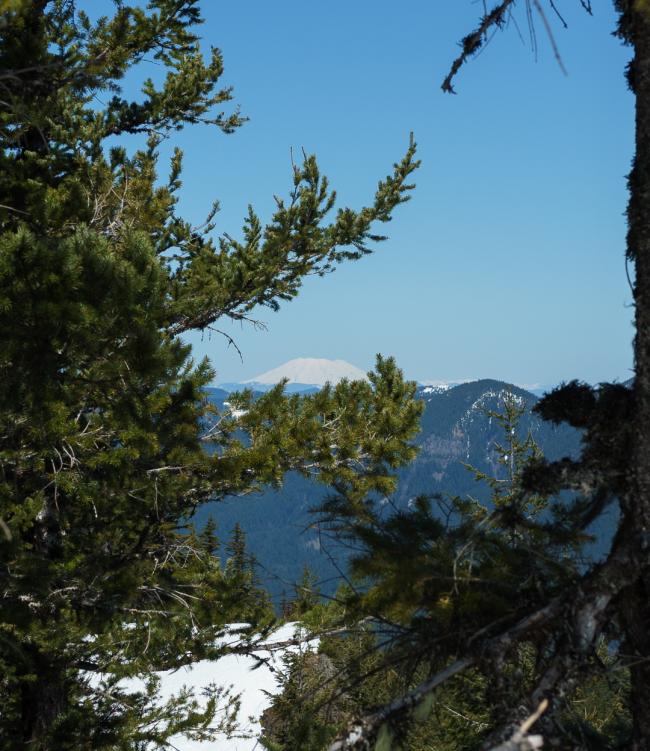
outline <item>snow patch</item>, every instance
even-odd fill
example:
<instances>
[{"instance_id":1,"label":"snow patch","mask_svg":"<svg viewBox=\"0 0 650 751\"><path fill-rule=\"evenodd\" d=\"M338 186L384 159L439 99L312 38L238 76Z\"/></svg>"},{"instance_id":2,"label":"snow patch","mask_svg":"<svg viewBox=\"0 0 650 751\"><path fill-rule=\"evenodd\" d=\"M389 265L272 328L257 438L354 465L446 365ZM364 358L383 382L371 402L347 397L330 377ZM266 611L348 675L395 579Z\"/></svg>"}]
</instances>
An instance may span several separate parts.
<instances>
[{"instance_id":1,"label":"snow patch","mask_svg":"<svg viewBox=\"0 0 650 751\"><path fill-rule=\"evenodd\" d=\"M440 384L434 385L425 386L420 393L425 394L433 394L442 393L450 389L452 387L448 384Z\"/></svg>"},{"instance_id":2,"label":"snow patch","mask_svg":"<svg viewBox=\"0 0 650 751\"><path fill-rule=\"evenodd\" d=\"M170 747L182 751L261 751L262 747L258 741L261 731L260 716L270 705L272 695L279 693L278 678L284 669L283 658L286 654L317 649L319 639L309 639L298 623L287 623L271 634L253 653L266 661L262 665L253 657L232 654L226 655L217 660L204 660L176 670L156 673L160 680L159 699L162 704L179 693L185 687L191 689L201 705L202 689L211 684L227 687L232 686L231 695L240 694L240 708L238 717L236 737L222 737L209 741L197 741L182 735L172 736ZM237 631L238 624L232 624L219 642L226 646L237 646L240 641ZM143 687L141 679L133 678L120 683L123 688L137 691ZM102 677L95 674L90 679L91 684L98 685ZM294 646L282 644L293 639L297 642Z\"/></svg>"},{"instance_id":3,"label":"snow patch","mask_svg":"<svg viewBox=\"0 0 650 751\"><path fill-rule=\"evenodd\" d=\"M227 401L224 401L224 407L227 407L229 410L229 416L235 419L238 419L247 414L248 410L238 409L233 407L231 403Z\"/></svg>"},{"instance_id":4,"label":"snow patch","mask_svg":"<svg viewBox=\"0 0 650 751\"><path fill-rule=\"evenodd\" d=\"M422 380L418 381L419 385L426 388L432 387L435 390L445 391L459 385L476 381L476 378L463 378L455 380L442 380L438 379L428 380Z\"/></svg>"}]
</instances>

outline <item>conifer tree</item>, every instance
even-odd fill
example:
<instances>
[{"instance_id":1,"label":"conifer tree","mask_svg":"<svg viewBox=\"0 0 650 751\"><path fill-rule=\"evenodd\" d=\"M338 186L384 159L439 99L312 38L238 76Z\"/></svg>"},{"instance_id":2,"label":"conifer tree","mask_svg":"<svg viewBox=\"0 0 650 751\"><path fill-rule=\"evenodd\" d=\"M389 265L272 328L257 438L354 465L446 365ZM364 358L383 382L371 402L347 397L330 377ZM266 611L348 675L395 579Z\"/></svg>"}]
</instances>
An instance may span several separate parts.
<instances>
[{"instance_id":1,"label":"conifer tree","mask_svg":"<svg viewBox=\"0 0 650 751\"><path fill-rule=\"evenodd\" d=\"M633 266L632 282L635 312L634 382L631 388L615 383L594 387L573 380L545 396L535 408L540 417L555 423L565 422L583 431L583 452L578 459L565 458L556 462L532 461L523 473L516 496L500 510L499 516L514 531L536 528L542 535L550 534L549 549L579 543L592 523L617 503L621 513L609 554L556 587L542 586L531 600L513 601L512 618L479 627L455 652L457 659L414 691L364 719L333 748L352 748L352 737L373 747L389 734L391 722L419 705L434 702L433 688L451 675L488 659L496 671L520 641L534 638L544 645L534 682L521 688L494 734L484 742L487 749L517 737L522 722L535 715L538 728L547 739L563 747L580 747L564 737L558 718L564 697L578 679L591 671L600 640L615 638L630 657L631 689L628 697L634 728L627 747L640 751L650 750L650 579L650 199L650 4L645 0L613 0L619 20L615 33L633 52L626 74L628 86L635 98L635 154L628 182L629 192L626 260ZM455 80L462 67L478 53L496 30L506 28L514 7L526 7L530 24L536 16L552 35L550 18L561 14L560 4L551 0L496 0L491 4L483 3L484 12L474 29L461 40L461 49L441 87L453 94ZM524 512L531 494L560 498L563 491L577 494L573 501L555 503L551 518L535 524ZM529 565L520 569L521 583L529 579ZM586 12L593 12L590 0L577 0Z\"/></svg>"},{"instance_id":2,"label":"conifer tree","mask_svg":"<svg viewBox=\"0 0 650 751\"><path fill-rule=\"evenodd\" d=\"M384 518L385 504L362 518L354 514L355 530L341 529L346 536L352 532L356 550L361 545L366 552L353 563L358 591L343 585L331 602L300 614L300 620L320 638L319 654L294 657L287 661L288 674L282 678L282 690L264 716L265 737L274 751L307 748L322 751L350 719L372 706L390 705L448 663L467 629L468 636L508 615L514 603L535 597L531 590L578 577L573 547L549 546L549 535L535 527L512 527L503 513L517 496L520 480L529 459L542 457L531 431L522 432L525 405L512 393L504 393L500 409L484 411L500 428L500 440L490 440L489 455L494 474L466 465L466 469L492 490L488 507L470 498L439 498L431 509L424 498L415 507ZM491 729L496 728L522 688L534 679L540 644L524 641L497 667L488 658L438 688L430 712L425 703L416 714L421 721L399 722L389 747L420 751L455 751L478 747ZM604 748L627 738L630 714L626 711L627 677L618 656L601 641L589 675L564 700L560 717L567 747L572 741L586 748ZM549 510L547 498L531 496L524 512L532 522ZM554 559L557 564L534 569L537 558ZM431 534L432 527L442 519L445 529L436 537Z\"/></svg>"},{"instance_id":3,"label":"conifer tree","mask_svg":"<svg viewBox=\"0 0 650 751\"><path fill-rule=\"evenodd\" d=\"M409 507L386 514L383 504L366 504L361 512L347 504L343 496L331 498L323 508L336 533L357 551L350 568L359 586L346 597L345 620L349 628L372 619L382 661L365 674L372 680L376 671L388 677L396 672L403 681L393 683L394 693L374 703L380 706L353 721L331 749L351 749L361 736L371 749L411 749L419 737L427 748L491 747L515 707L540 679L562 633L561 616L537 632L536 615L578 588L585 568L581 548L590 538L585 531L585 499L553 504L546 496L522 490L532 467L547 467L530 433L522 436L519 427L523 409L512 395L505 394L502 411L487 412L502 427L503 441L495 444L497 472L492 475L466 465L478 480L492 488L490 508L468 497L419 497ZM616 623L609 624L565 692L554 700L554 737L561 737L562 748L602 748L629 738L627 691L623 681L612 691L609 673L620 678L627 674L622 663L605 645L621 636ZM602 694L603 702L593 701L594 720L588 723L574 708L589 691ZM450 707L469 722L464 731L445 709ZM619 708L619 716L607 719L609 701Z\"/></svg>"},{"instance_id":4,"label":"conifer tree","mask_svg":"<svg viewBox=\"0 0 650 751\"><path fill-rule=\"evenodd\" d=\"M343 485L357 495L391 487L393 470L414 455L409 441L417 427L418 409L392 361L379 359L370 384L345 382L307 398L285 396L281 385L255 402L249 392L239 396L241 412L218 414L207 402L204 389L214 375L209 362L194 362L181 333L211 326L222 317L245 322L257 306L276 307L298 294L303 278L366 255L377 240L376 222L389 222L394 208L408 198L415 148L413 142L366 208L334 210L335 196L311 155L295 167L287 201L280 200L266 226L250 208L241 236L213 237L212 214L199 230L178 214L182 153L174 151L166 180L159 175L159 142L185 126L204 124L229 135L244 121L230 104L231 90L220 85L224 61L215 47L203 58L197 33L201 19L197 0L152 0L145 6L116 1L114 15L93 20L71 0L16 0L0 5L0 357L3 376L0 383L0 584L3 605L0 614L0 735L2 748L48 750L159 747L179 732L209 738L224 692L210 687L205 712L185 693L161 707L156 702L156 672L220 655L223 625L242 617L242 596L219 563L211 533L196 536L188 527L199 503L278 484L289 469ZM120 85L129 71L153 58L167 73L160 85L146 78L139 98L127 99ZM119 140L133 135L131 152Z\"/></svg>"},{"instance_id":5,"label":"conifer tree","mask_svg":"<svg viewBox=\"0 0 650 751\"><path fill-rule=\"evenodd\" d=\"M239 523L236 523L234 527L230 541L228 542L227 549L229 555L228 562L234 576L244 577L249 571L249 562L246 550L245 534L242 529Z\"/></svg>"},{"instance_id":6,"label":"conifer tree","mask_svg":"<svg viewBox=\"0 0 650 751\"><path fill-rule=\"evenodd\" d=\"M319 597L318 586L318 580L316 576L306 564L303 568L301 580L294 586L295 598L292 603L291 616L297 618L311 610L318 602Z\"/></svg>"},{"instance_id":7,"label":"conifer tree","mask_svg":"<svg viewBox=\"0 0 650 751\"><path fill-rule=\"evenodd\" d=\"M216 534L216 522L211 514L208 518L199 535L200 545L209 554L214 555L219 549L220 543Z\"/></svg>"},{"instance_id":8,"label":"conifer tree","mask_svg":"<svg viewBox=\"0 0 650 751\"><path fill-rule=\"evenodd\" d=\"M517 490L517 480L522 474L526 465L532 460L538 460L544 457L530 430L524 438L517 434L521 420L526 411L525 403L512 392L505 392L502 402L502 411L492 410L485 410L485 415L499 425L503 436L503 443L495 442L489 447L496 455L497 467L501 469L497 474L491 475L470 465L465 465L474 476L477 482L484 482L491 490L491 503L499 509L512 504ZM528 500L529 513L534 514L542 510L547 504L547 499L533 497Z\"/></svg>"}]
</instances>

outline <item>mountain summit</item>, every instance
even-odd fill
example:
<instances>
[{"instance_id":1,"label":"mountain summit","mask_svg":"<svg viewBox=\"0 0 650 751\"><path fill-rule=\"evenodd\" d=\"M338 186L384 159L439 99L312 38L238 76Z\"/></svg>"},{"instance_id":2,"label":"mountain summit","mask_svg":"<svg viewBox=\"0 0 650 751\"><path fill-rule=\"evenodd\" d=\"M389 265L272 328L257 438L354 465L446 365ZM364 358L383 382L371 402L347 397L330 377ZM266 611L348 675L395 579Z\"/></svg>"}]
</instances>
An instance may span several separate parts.
<instances>
[{"instance_id":1,"label":"mountain summit","mask_svg":"<svg viewBox=\"0 0 650 751\"><path fill-rule=\"evenodd\" d=\"M322 386L327 382L334 384L345 378L352 380L368 380L365 372L345 361L311 358L297 358L244 382L248 385L268 385L277 383L283 379L288 379L289 383Z\"/></svg>"}]
</instances>

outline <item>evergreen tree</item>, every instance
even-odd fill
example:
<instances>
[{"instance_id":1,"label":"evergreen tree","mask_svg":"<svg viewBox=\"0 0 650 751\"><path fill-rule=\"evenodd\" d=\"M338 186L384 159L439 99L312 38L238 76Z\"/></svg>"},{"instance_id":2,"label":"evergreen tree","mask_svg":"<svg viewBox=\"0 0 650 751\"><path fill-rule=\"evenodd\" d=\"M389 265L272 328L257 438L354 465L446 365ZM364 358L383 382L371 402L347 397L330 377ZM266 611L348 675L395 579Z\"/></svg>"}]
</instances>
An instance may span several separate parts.
<instances>
[{"instance_id":1,"label":"evergreen tree","mask_svg":"<svg viewBox=\"0 0 650 751\"><path fill-rule=\"evenodd\" d=\"M513 393L507 392L503 399L502 411L485 410L486 416L495 421L501 428L503 443L495 442L492 448L497 457L497 466L502 470L496 475L491 475L467 464L465 465L472 473L478 482L484 482L491 490L491 503L499 509L512 504L516 497L518 479L522 474L525 467L531 460L540 460L543 455L529 430L524 439L518 435L518 429L522 418L526 411L525 403ZM532 496L528 501L529 514L534 515L547 506L547 499Z\"/></svg>"},{"instance_id":2,"label":"evergreen tree","mask_svg":"<svg viewBox=\"0 0 650 751\"><path fill-rule=\"evenodd\" d=\"M536 412L553 423L565 422L584 431L582 456L577 460L533 461L522 475L519 492L497 515L517 532L535 526L541 535L549 534L549 553L559 546L579 542L594 521L616 502L621 510L618 525L607 559L586 567L577 575L549 587L545 580L531 599L513 600L512 618L481 625L465 621L475 631L455 650L456 660L408 694L363 719L332 748L353 748L361 742L379 748L391 734L391 724L414 707L432 704L432 691L441 681L487 659L497 671L521 640L535 639L542 646L534 680L513 696L500 726L486 742L488 748L517 737L522 721L545 710L536 724L545 737L564 747L582 747L564 737L559 717L564 697L579 676L590 673L601 638L622 640L624 652L630 656L631 685L629 699L634 729L628 746L638 751L650 750L650 581L650 259L650 11L649 0L613 0L619 21L615 33L633 52L627 71L627 82L636 102L635 153L629 180L628 228L626 258L634 267L632 286L635 306L634 381L632 389L616 383L592 387L574 380L541 399ZM553 1L495 0L484 12L476 27L461 40L461 49L441 87L451 94L456 74L491 38L494 31L506 27L513 8L524 5L532 25L535 13L552 36L550 16L560 15L559 4ZM579 494L575 502L554 504L551 518L536 524L523 513L530 493L559 497L562 490ZM439 539L439 532L431 525L428 539L413 528L412 538L423 545ZM531 565L522 566L517 574L523 587L530 579ZM577 0L591 14L591 0ZM426 509L422 506L423 524L429 523ZM382 533L395 532L385 524Z\"/></svg>"},{"instance_id":3,"label":"evergreen tree","mask_svg":"<svg viewBox=\"0 0 650 751\"><path fill-rule=\"evenodd\" d=\"M331 498L323 509L338 535L359 550L350 567L360 587L346 598L345 620L349 627L373 619L383 662L368 671L389 675L396 670L402 681L393 682L390 696L357 707L357 716L331 749L354 748L355 738L363 737L371 749L413 749L418 737L424 748L492 748L513 710L540 683L562 642L565 616L558 603L578 590L586 575L580 549L588 539L589 500L579 497L572 501L550 503L545 495L524 490L532 472L548 468L531 436L519 435L518 423L523 411L512 397L506 396L502 413L490 413L502 426L504 441L496 444L497 474L491 476L468 465L468 470L492 488L491 509L471 499L419 497L407 508L387 515L383 504L352 508L343 495ZM625 681L612 691L609 675L625 676L624 664L605 645L620 638L617 621L604 628L563 694L555 697L550 737L561 738L562 748L604 748L627 741L630 728ZM587 687L603 699L592 704L593 723L576 711L576 701L583 701ZM445 712L449 707L468 722L463 730ZM618 716L610 717L609 705L619 708Z\"/></svg>"},{"instance_id":4,"label":"evergreen tree","mask_svg":"<svg viewBox=\"0 0 650 751\"><path fill-rule=\"evenodd\" d=\"M240 525L236 523L226 549L229 555L227 564L235 577L245 577L249 572L250 565L250 560L246 553L246 547L245 534Z\"/></svg>"},{"instance_id":5,"label":"evergreen tree","mask_svg":"<svg viewBox=\"0 0 650 751\"><path fill-rule=\"evenodd\" d=\"M219 549L220 543L216 534L216 523L212 515L210 515L199 535L200 546L209 554L214 555Z\"/></svg>"},{"instance_id":6,"label":"evergreen tree","mask_svg":"<svg viewBox=\"0 0 650 751\"><path fill-rule=\"evenodd\" d=\"M295 598L291 604L291 616L297 618L303 615L309 611L317 604L319 599L318 580L316 576L306 564L303 568L301 580L294 586Z\"/></svg>"},{"instance_id":7,"label":"evergreen tree","mask_svg":"<svg viewBox=\"0 0 650 751\"><path fill-rule=\"evenodd\" d=\"M273 608L268 594L260 585L256 572L256 561L246 550L246 536L238 522L234 527L231 537L226 546L228 557L225 565L224 576L228 586L229 598L237 609L240 620L254 624L261 625L271 619L273 614Z\"/></svg>"},{"instance_id":8,"label":"evergreen tree","mask_svg":"<svg viewBox=\"0 0 650 751\"><path fill-rule=\"evenodd\" d=\"M195 362L179 334L212 326L221 317L244 321L259 304L273 309L296 296L306 274L324 274L342 261L362 258L380 238L374 223L389 221L394 207L408 199L409 177L416 166L413 143L365 209L332 211L336 200L312 156L295 168L288 201L280 200L267 227L250 208L240 240L228 235L213 240L212 213L203 229L196 229L177 212L182 154L174 151L166 181L159 178L158 149L161 139L188 125L205 124L229 134L244 122L237 110L227 111L231 89L219 87L224 63L217 48L204 60L196 33L201 20L197 0L150 0L147 6L116 1L114 15L93 20L71 0L13 0L0 5L0 358L3 376L0 386L0 583L3 605L0 617L0 748L46 750L159 747L178 732L210 737L224 693L212 686L204 713L190 694L181 694L162 707L157 704L155 672L223 654L218 638L226 623L241 620L242 611L263 620L264 602L254 611L219 563L211 531L199 537L187 528L201 502L279 484L290 469L341 484L357 496L391 487L393 470L414 455L409 442L417 427L418 410L393 361L379 359L370 384L345 382L304 399L285 396L282 385L255 401L250 393L239 395L240 416L214 413L204 394L214 372L206 361ZM161 85L145 79L139 99L125 99L120 81L145 59L154 59L167 73ZM128 134L139 143L131 154L118 140Z\"/></svg>"}]
</instances>

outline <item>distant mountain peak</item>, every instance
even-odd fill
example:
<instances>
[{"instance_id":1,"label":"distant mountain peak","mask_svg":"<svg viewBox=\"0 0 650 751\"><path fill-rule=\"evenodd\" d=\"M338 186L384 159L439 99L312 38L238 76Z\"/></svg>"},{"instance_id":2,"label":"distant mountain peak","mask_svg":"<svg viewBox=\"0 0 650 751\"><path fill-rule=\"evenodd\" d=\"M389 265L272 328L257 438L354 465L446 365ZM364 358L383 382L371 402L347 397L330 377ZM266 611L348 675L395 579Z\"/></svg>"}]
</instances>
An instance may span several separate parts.
<instances>
[{"instance_id":1,"label":"distant mountain peak","mask_svg":"<svg viewBox=\"0 0 650 751\"><path fill-rule=\"evenodd\" d=\"M461 378L463 379L451 380L421 380L417 381L418 385L427 393L441 392L462 384L472 382L478 380L475 378Z\"/></svg>"},{"instance_id":2,"label":"distant mountain peak","mask_svg":"<svg viewBox=\"0 0 650 751\"><path fill-rule=\"evenodd\" d=\"M322 386L327 382L334 384L345 378L352 380L367 380L366 372L343 360L333 360L314 358L295 358L273 369L247 380L244 384L274 384L284 379L291 383Z\"/></svg>"}]
</instances>

